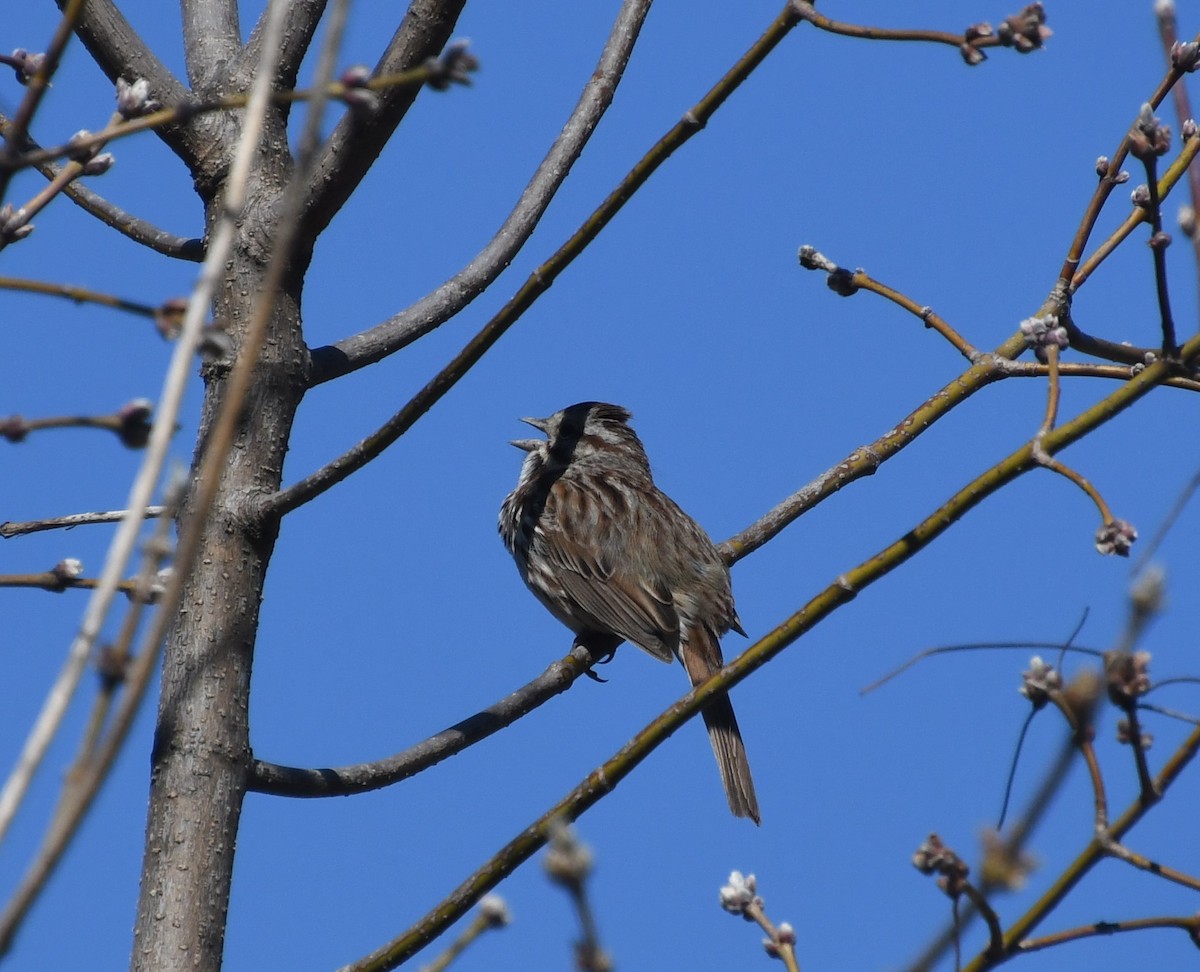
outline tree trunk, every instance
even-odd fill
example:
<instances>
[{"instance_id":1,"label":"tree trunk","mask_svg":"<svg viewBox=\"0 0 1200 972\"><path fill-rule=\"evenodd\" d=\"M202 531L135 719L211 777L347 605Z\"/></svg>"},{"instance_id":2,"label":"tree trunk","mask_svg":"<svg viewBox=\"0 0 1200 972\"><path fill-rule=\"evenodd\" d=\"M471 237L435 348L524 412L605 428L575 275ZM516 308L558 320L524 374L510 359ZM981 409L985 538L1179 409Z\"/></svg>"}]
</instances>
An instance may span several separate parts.
<instances>
[{"instance_id":1,"label":"tree trunk","mask_svg":"<svg viewBox=\"0 0 1200 972\"><path fill-rule=\"evenodd\" d=\"M300 326L301 270L295 270L275 301L267 337L212 510L207 517L199 551L166 645L161 696L153 750L149 816L131 967L135 970L220 969L236 839L251 754L248 729L249 684L263 586L279 523L260 523L255 514L257 499L278 489L293 417L304 391L307 357ZM260 285L269 254L269 205L248 206L222 292L216 300L216 320L224 323L239 344L254 301L267 298ZM207 386L196 466L223 396L228 365L207 369ZM181 521L183 528L196 513L187 503ZM277 200L277 189L268 194L267 204Z\"/></svg>"}]
</instances>

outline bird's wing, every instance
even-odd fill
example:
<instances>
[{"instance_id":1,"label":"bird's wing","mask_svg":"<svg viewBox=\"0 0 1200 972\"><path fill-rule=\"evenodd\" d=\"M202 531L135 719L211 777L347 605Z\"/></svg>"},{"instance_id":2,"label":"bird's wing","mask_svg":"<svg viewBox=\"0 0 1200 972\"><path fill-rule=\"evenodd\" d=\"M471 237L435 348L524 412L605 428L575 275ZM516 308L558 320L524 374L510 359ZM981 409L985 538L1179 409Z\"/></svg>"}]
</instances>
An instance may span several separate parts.
<instances>
[{"instance_id":1,"label":"bird's wing","mask_svg":"<svg viewBox=\"0 0 1200 972\"><path fill-rule=\"evenodd\" d=\"M555 577L565 595L578 605L581 614L589 616L595 629L614 632L663 661L673 662L678 645L680 624L670 590L650 577L639 576L628 569L627 561L611 534L597 544L582 544L574 538L595 533L595 523L584 523L578 505L570 502L554 502L554 494L561 482L551 492L551 498L535 532L545 557L555 569Z\"/></svg>"}]
</instances>

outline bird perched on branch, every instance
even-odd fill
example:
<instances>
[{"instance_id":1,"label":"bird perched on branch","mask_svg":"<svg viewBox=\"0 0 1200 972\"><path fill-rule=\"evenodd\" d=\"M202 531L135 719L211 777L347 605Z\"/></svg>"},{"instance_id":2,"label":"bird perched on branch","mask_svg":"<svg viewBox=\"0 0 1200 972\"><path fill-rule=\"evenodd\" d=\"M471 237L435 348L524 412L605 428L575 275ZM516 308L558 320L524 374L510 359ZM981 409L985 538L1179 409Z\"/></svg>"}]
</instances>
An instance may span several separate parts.
<instances>
[{"instance_id":1,"label":"bird perched on branch","mask_svg":"<svg viewBox=\"0 0 1200 972\"><path fill-rule=\"evenodd\" d=\"M724 666L718 639L730 628L743 634L734 606L729 571L706 532L654 484L644 446L628 423L632 413L617 405L583 401L544 419L522 419L548 437L513 441L526 455L517 486L500 507L499 530L526 584L551 613L575 633L578 642L609 651L626 639L662 661L680 658L694 686ZM760 822L760 814L742 737L727 694L712 699L702 712L732 813Z\"/></svg>"}]
</instances>

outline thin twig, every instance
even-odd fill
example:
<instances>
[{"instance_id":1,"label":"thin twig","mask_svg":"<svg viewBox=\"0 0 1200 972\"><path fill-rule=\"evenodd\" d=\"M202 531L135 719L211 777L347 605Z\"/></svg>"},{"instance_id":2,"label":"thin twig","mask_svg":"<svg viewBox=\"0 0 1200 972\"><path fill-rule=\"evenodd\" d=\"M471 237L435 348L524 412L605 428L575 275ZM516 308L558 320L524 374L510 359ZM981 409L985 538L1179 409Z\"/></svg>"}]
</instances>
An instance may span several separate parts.
<instances>
[{"instance_id":1,"label":"thin twig","mask_svg":"<svg viewBox=\"0 0 1200 972\"><path fill-rule=\"evenodd\" d=\"M40 281L24 278L0 277L0 289L39 294L63 298L78 303L90 303L128 312L137 315L153 319L157 317L161 310L161 306L155 306L118 297L114 295L81 287L49 281Z\"/></svg>"},{"instance_id":2,"label":"thin twig","mask_svg":"<svg viewBox=\"0 0 1200 972\"><path fill-rule=\"evenodd\" d=\"M1077 754L1072 734L1066 733L1054 760L1046 769L1040 783L1025 810L993 852L1006 861L1020 861L1026 845L1037 825L1041 821L1057 793L1062 789L1068 778L1068 771ZM949 922L907 967L910 972L932 969L946 951L960 942L962 931L978 914L972 905L960 911L957 922ZM1010 868L1005 867L997 878L993 878L994 868L989 868L986 859L980 867L982 874L982 890L988 892L997 888L1010 888L1014 885L1005 879ZM1099 686L1099 679L1094 679L1095 684ZM1100 697L1097 692L1092 699Z\"/></svg>"},{"instance_id":3,"label":"thin twig","mask_svg":"<svg viewBox=\"0 0 1200 972\"><path fill-rule=\"evenodd\" d=\"M53 571L24 574L10 574L0 575L0 588L18 588L38 589L54 593L60 593L66 590L96 590L100 583L98 579L85 577L65 578ZM133 580L122 580L116 586L116 591L131 595L137 591L137 582Z\"/></svg>"},{"instance_id":4,"label":"thin twig","mask_svg":"<svg viewBox=\"0 0 1200 972\"><path fill-rule=\"evenodd\" d=\"M860 695L869 694L925 659L943 654L964 651L987 650L1056 650L1064 648L1064 643L1060 641L1051 642L1035 641L1000 641L996 642L976 642L934 647L920 651L898 666L858 691ZM1071 650L1099 658L1103 656L1103 650L1071 645Z\"/></svg>"},{"instance_id":5,"label":"thin twig","mask_svg":"<svg viewBox=\"0 0 1200 972\"><path fill-rule=\"evenodd\" d=\"M1195 891L1200 891L1200 878L1175 869L1146 857L1131 850L1119 842L1113 841L1108 848L1110 855L1138 869Z\"/></svg>"},{"instance_id":6,"label":"thin twig","mask_svg":"<svg viewBox=\"0 0 1200 972\"><path fill-rule=\"evenodd\" d=\"M964 34L927 29L893 29L837 22L818 12L810 2L797 2L802 18L822 30L832 33L857 39L908 42L926 42L947 45L960 49L969 41ZM970 40L970 45L975 49L1000 46L1001 42L997 36L981 36Z\"/></svg>"},{"instance_id":7,"label":"thin twig","mask_svg":"<svg viewBox=\"0 0 1200 972\"><path fill-rule=\"evenodd\" d=\"M1107 503L1093 484L1078 472L1056 459L1041 453L1039 449L1035 448L1034 453L1039 463L1042 467L1063 477L1074 484L1087 495L1097 508L1102 520L1103 524L1108 525L1114 521L1114 517Z\"/></svg>"},{"instance_id":8,"label":"thin twig","mask_svg":"<svg viewBox=\"0 0 1200 972\"><path fill-rule=\"evenodd\" d=\"M1070 293L1075 293L1100 265L1147 217L1147 211L1141 207L1134 207L1129 215L1117 229L1081 264L1077 258L1072 265L1077 267L1068 279ZM1184 141L1179 155L1156 183L1156 190L1160 200L1166 197L1187 171L1200 150L1200 135L1194 135ZM1128 347L1118 350L1120 345L1114 345L1102 356L1117 360L1128 360L1125 356L1132 350ZM1092 347L1076 346L1076 335L1072 333L1072 347L1094 354L1098 352Z\"/></svg>"},{"instance_id":9,"label":"thin twig","mask_svg":"<svg viewBox=\"0 0 1200 972\"><path fill-rule=\"evenodd\" d=\"M209 114L236 109L248 109L253 96L253 89L248 93L239 93L218 97L187 100L132 119L111 123L101 130L56 146L28 151L10 159L0 161L0 174L40 165L85 149L97 149L115 140ZM395 88L421 88L436 70L426 64L407 71L372 78L361 85L350 85L340 82L331 82L318 88L272 91L269 95L270 103L279 105L318 99L352 99L355 92L365 88L372 91L382 91Z\"/></svg>"},{"instance_id":10,"label":"thin twig","mask_svg":"<svg viewBox=\"0 0 1200 972\"><path fill-rule=\"evenodd\" d=\"M1049 692L1050 699L1063 715L1072 731L1076 746L1087 767L1093 791L1093 799L1094 813L1093 826L1096 833L1102 833L1108 828L1108 809L1106 791L1102 772L1095 751L1091 721L1080 721L1079 714L1061 690Z\"/></svg>"},{"instance_id":11,"label":"thin twig","mask_svg":"<svg viewBox=\"0 0 1200 972\"><path fill-rule=\"evenodd\" d=\"M117 522L126 517L127 511L115 511L83 513L32 521L6 521L0 524L0 538L6 539L48 530L61 529L72 529L77 526ZM162 516L165 506L149 506L143 515L148 519Z\"/></svg>"},{"instance_id":12,"label":"thin twig","mask_svg":"<svg viewBox=\"0 0 1200 972\"><path fill-rule=\"evenodd\" d=\"M1124 381L1129 379L1135 373L1127 366L1115 364L1103 364L1083 362L1060 362L1058 366L1060 377L1090 377ZM1003 360L996 363L1008 377L1047 377L1049 373L1048 365L1033 361L1019 361ZM1164 387L1172 387L1200 393L1200 381L1179 377L1171 377L1163 383Z\"/></svg>"},{"instance_id":13,"label":"thin twig","mask_svg":"<svg viewBox=\"0 0 1200 972\"><path fill-rule=\"evenodd\" d=\"M1169 358L1174 356L1177 345L1175 327L1171 311L1165 251L1171 237L1163 233L1161 206L1156 175L1157 167L1157 157L1148 154L1143 160L1146 172L1149 201L1146 209L1151 231L1150 241L1155 281L1155 290L1160 313L1163 355Z\"/></svg>"},{"instance_id":14,"label":"thin twig","mask_svg":"<svg viewBox=\"0 0 1200 972\"><path fill-rule=\"evenodd\" d=\"M1155 802L1161 797L1154 789L1153 779L1149 769L1146 753L1148 747L1142 744L1143 733L1136 703L1121 707L1127 722L1128 744L1134 754L1135 770L1139 784L1139 791L1144 802L1149 803Z\"/></svg>"},{"instance_id":15,"label":"thin twig","mask_svg":"<svg viewBox=\"0 0 1200 972\"><path fill-rule=\"evenodd\" d=\"M1200 915L1193 915L1174 917L1168 916L1116 921L1102 921L1061 931L1034 939L1026 939L1018 943L1012 951L1022 955L1071 942L1129 932L1168 928L1177 928L1187 932L1195 941L1200 935Z\"/></svg>"},{"instance_id":16,"label":"thin twig","mask_svg":"<svg viewBox=\"0 0 1200 972\"><path fill-rule=\"evenodd\" d=\"M973 364L981 353L947 322L926 305L920 305L905 294L875 279L861 269L850 271L837 265L810 246L801 246L799 253L799 263L805 269L826 271L828 287L843 296L849 296L860 290L867 290L893 302L918 318L928 328L935 330Z\"/></svg>"},{"instance_id":17,"label":"thin twig","mask_svg":"<svg viewBox=\"0 0 1200 972\"><path fill-rule=\"evenodd\" d=\"M963 893L974 907L975 911L983 917L988 927L989 937L987 952L994 958L998 958L1002 955L1004 942L1002 926L999 918L985 896L968 881L964 881L962 885ZM961 927L961 915L958 920Z\"/></svg>"},{"instance_id":18,"label":"thin twig","mask_svg":"<svg viewBox=\"0 0 1200 972\"><path fill-rule=\"evenodd\" d=\"M1158 21L1160 38L1168 65L1171 64L1172 49L1178 41L1177 21L1174 3L1156 3L1153 8ZM1200 212L1200 168L1189 167L1188 172L1189 198L1192 215L1190 231L1188 235L1193 247L1193 257L1198 278L1200 278L1200 235L1195 226L1196 214ZM1190 105L1190 100L1186 84L1176 84L1172 90L1177 122L1181 129L1185 121L1194 118Z\"/></svg>"},{"instance_id":19,"label":"thin twig","mask_svg":"<svg viewBox=\"0 0 1200 972\"><path fill-rule=\"evenodd\" d=\"M1080 260L1103 207L1114 188L1120 183L1119 178L1120 169L1130 151L1130 138L1127 130L1113 155L1106 160L1098 184L1081 220L1059 273L1059 285L1077 287L1079 282ZM1155 109L1183 75L1172 66L1148 102Z\"/></svg>"}]
</instances>

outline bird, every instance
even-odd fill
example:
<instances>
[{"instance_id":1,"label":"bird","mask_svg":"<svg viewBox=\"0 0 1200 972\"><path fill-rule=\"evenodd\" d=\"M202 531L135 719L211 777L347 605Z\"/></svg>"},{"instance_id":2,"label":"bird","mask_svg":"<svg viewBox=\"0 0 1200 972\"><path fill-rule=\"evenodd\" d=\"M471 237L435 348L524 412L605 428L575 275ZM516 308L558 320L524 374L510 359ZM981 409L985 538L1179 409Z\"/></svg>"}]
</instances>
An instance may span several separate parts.
<instances>
[{"instance_id":1,"label":"bird","mask_svg":"<svg viewBox=\"0 0 1200 972\"><path fill-rule=\"evenodd\" d=\"M729 629L745 635L735 609L728 568L706 532L655 484L644 446L630 424L631 412L620 405L590 401L571 405L546 418L522 418L547 438L516 440L511 443L526 453L516 488L502 501L498 529L526 585L552 614L575 634L577 642L610 654L625 640L665 663L680 659L693 685L701 683L724 666L719 640ZM728 694L715 695L702 712L732 814L761 823L759 806L741 733Z\"/></svg>"}]
</instances>

